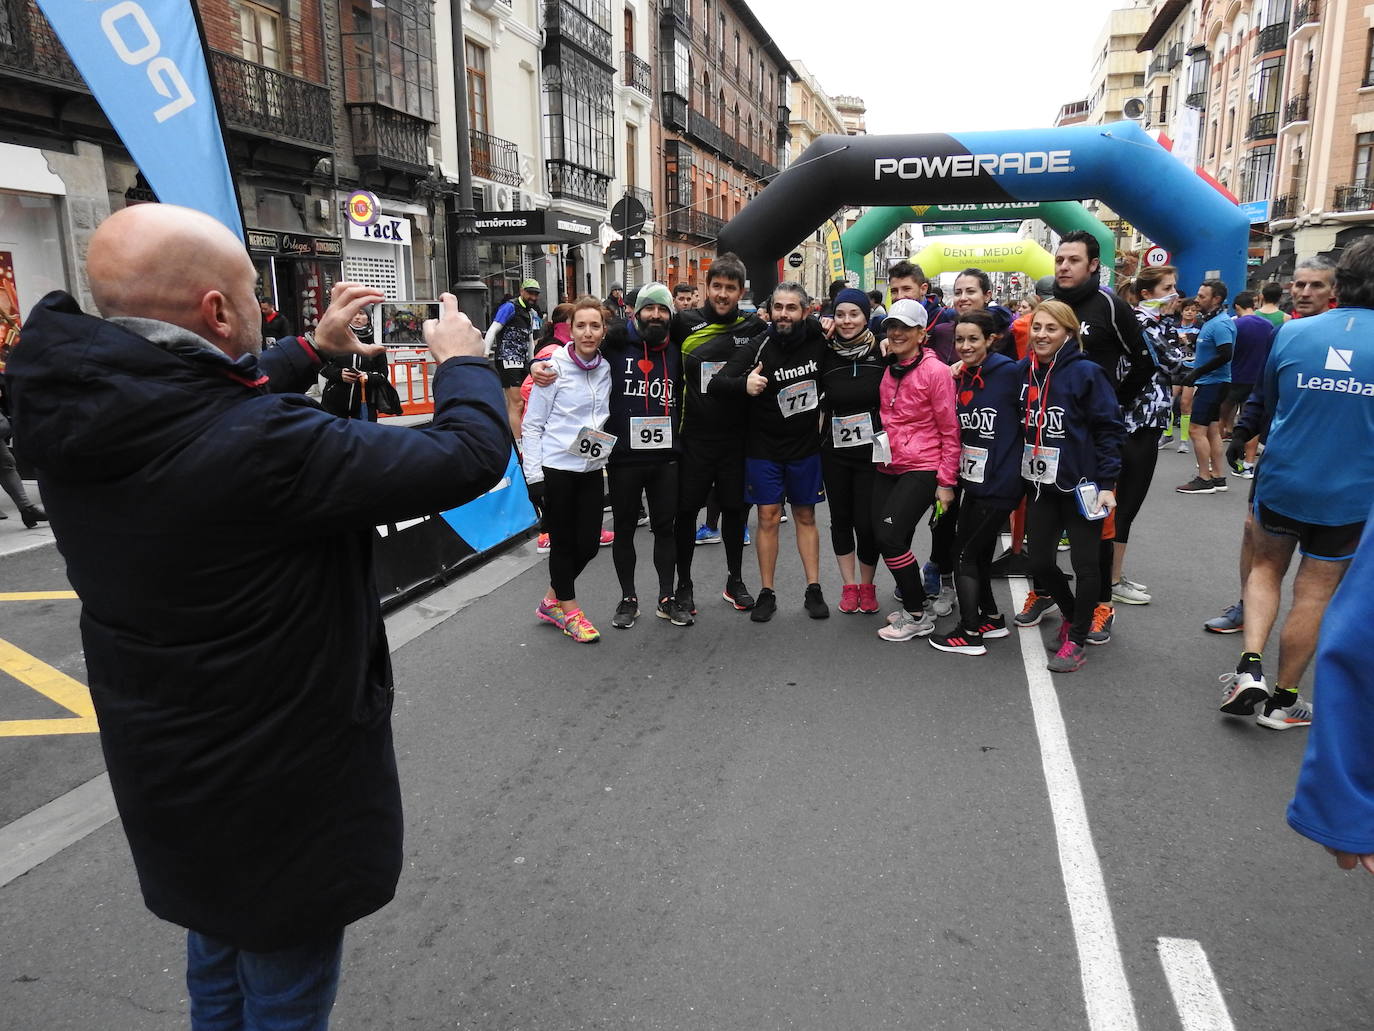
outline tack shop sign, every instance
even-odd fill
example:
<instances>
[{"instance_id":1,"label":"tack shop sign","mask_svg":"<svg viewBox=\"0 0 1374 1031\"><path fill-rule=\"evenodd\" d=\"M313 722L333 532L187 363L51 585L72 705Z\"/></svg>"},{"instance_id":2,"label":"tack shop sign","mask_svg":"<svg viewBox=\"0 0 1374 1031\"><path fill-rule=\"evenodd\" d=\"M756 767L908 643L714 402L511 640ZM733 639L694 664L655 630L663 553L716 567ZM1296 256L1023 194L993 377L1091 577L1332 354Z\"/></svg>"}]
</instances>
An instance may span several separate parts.
<instances>
[{"instance_id":1,"label":"tack shop sign","mask_svg":"<svg viewBox=\"0 0 1374 1031\"><path fill-rule=\"evenodd\" d=\"M378 243L411 246L411 221L403 216L392 216L383 214L371 225L360 226L350 221L347 226L349 239L364 240Z\"/></svg>"}]
</instances>

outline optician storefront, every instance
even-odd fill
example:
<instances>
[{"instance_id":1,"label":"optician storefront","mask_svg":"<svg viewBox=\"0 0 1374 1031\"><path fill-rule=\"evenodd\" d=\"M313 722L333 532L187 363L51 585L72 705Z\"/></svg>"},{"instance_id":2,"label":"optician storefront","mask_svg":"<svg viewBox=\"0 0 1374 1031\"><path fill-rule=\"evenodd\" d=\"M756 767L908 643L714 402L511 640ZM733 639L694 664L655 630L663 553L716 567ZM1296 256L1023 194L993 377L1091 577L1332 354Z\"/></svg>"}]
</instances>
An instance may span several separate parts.
<instances>
[{"instance_id":1,"label":"optician storefront","mask_svg":"<svg viewBox=\"0 0 1374 1031\"><path fill-rule=\"evenodd\" d=\"M504 296L517 294L522 279L533 277L543 282L545 297L540 306L547 312L563 297L582 292L586 266L581 246L597 239L602 223L556 208L501 212L481 212L477 216L479 272L489 291L493 312ZM450 261L456 260L456 216L448 219Z\"/></svg>"}]
</instances>

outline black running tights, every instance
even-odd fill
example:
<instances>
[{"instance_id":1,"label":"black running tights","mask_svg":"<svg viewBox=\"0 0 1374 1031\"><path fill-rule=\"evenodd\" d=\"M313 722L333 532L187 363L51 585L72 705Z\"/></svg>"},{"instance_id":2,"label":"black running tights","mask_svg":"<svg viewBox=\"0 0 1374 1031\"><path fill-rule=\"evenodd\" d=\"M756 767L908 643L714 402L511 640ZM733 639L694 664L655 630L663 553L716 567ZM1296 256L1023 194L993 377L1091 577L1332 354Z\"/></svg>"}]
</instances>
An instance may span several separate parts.
<instances>
[{"instance_id":1,"label":"black running tights","mask_svg":"<svg viewBox=\"0 0 1374 1031\"><path fill-rule=\"evenodd\" d=\"M923 609L926 596L922 581L921 564L911 551L911 545L917 525L934 502L937 488L936 474L933 470L908 472L895 476L875 470L873 496L873 520L878 547L902 594L902 603L907 612L919 615Z\"/></svg>"},{"instance_id":2,"label":"black running tights","mask_svg":"<svg viewBox=\"0 0 1374 1031\"><path fill-rule=\"evenodd\" d=\"M549 573L551 586L557 599L562 601L576 598L575 581L596 554L599 546L603 511L603 472L599 469L587 472L572 472L544 467L544 525L550 536Z\"/></svg>"},{"instance_id":3,"label":"black running tights","mask_svg":"<svg viewBox=\"0 0 1374 1031\"><path fill-rule=\"evenodd\" d=\"M955 581L962 626L972 631L981 623L980 614L997 614L998 608L991 586L991 568L995 549L1001 529L1013 508L988 503L965 495L962 499L957 523L956 548L958 559Z\"/></svg>"},{"instance_id":4,"label":"black running tights","mask_svg":"<svg viewBox=\"0 0 1374 1031\"><path fill-rule=\"evenodd\" d=\"M672 596L675 558L674 527L677 513L679 465L676 461L639 464L610 465L608 471L615 539L612 545L612 556L623 597L637 597L635 582L636 556L635 539L641 492L646 496L653 543L653 563L658 579L658 598Z\"/></svg>"},{"instance_id":5,"label":"black running tights","mask_svg":"<svg viewBox=\"0 0 1374 1031\"><path fill-rule=\"evenodd\" d=\"M1026 517L1027 548L1032 573L1057 604L1064 619L1071 624L1070 638L1079 645L1085 644L1096 605L1099 599L1101 522L1088 520L1079 513L1074 494L1061 492L1052 485L1041 486L1039 497L1029 496ZM1062 531L1067 534L1070 544L1070 558L1075 577L1074 588L1070 588L1068 579L1057 564L1057 545Z\"/></svg>"},{"instance_id":6,"label":"black running tights","mask_svg":"<svg viewBox=\"0 0 1374 1031\"><path fill-rule=\"evenodd\" d=\"M830 533L834 555L840 556L856 553L860 564L876 567L879 557L879 551L874 531L872 513L874 476L878 475L872 461L859 462L835 458L832 448L826 448L821 451L823 476L830 516Z\"/></svg>"}]
</instances>

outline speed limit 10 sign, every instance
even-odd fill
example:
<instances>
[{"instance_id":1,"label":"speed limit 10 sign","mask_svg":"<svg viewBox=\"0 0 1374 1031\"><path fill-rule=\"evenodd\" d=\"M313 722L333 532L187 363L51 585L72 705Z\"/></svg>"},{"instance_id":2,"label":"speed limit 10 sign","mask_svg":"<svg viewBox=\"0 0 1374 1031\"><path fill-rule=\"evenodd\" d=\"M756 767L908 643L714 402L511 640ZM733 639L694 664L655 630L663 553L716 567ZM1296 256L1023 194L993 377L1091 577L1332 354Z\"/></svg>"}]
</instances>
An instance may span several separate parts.
<instances>
[{"instance_id":1,"label":"speed limit 10 sign","mask_svg":"<svg viewBox=\"0 0 1374 1031\"><path fill-rule=\"evenodd\" d=\"M1142 260L1143 264L1148 267L1161 267L1169 264L1171 259L1170 254L1160 246L1152 246L1145 251Z\"/></svg>"}]
</instances>

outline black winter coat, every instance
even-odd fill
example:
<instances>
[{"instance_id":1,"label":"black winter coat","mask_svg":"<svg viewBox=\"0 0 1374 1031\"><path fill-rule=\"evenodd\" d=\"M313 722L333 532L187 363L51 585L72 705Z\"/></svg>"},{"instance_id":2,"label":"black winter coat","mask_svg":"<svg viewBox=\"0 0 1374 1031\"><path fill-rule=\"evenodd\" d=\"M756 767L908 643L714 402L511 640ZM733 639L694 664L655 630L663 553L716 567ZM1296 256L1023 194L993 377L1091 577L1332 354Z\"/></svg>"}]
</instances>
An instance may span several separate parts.
<instances>
[{"instance_id":1,"label":"black winter coat","mask_svg":"<svg viewBox=\"0 0 1374 1031\"><path fill-rule=\"evenodd\" d=\"M451 358L436 371L433 427L421 430L334 418L301 394L268 392L307 387L319 362L305 341L285 339L262 355L233 361L194 335L159 322L123 326L83 314L69 295L52 292L37 304L7 370L23 451L34 465L70 581L81 598L84 652L107 767L146 903L159 917L255 952L293 947L375 911L392 898L402 863L402 812L390 724L393 693L389 651L372 570L373 526L449 509L484 493L504 474L512 444L499 381L481 358Z\"/></svg>"}]
</instances>

